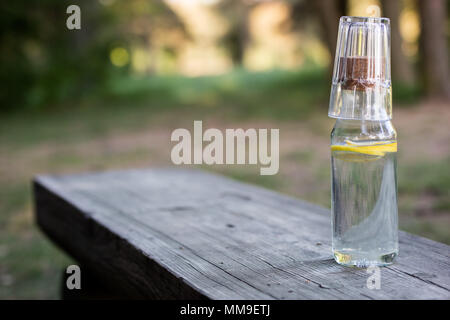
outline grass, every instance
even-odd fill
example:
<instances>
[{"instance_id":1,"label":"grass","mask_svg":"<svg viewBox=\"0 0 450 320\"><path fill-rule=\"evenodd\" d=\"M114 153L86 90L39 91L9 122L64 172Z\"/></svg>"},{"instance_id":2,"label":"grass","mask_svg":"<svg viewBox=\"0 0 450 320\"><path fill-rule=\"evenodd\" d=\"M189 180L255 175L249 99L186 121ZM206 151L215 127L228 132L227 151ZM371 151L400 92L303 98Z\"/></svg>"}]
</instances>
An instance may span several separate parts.
<instances>
[{"instance_id":1,"label":"grass","mask_svg":"<svg viewBox=\"0 0 450 320\"><path fill-rule=\"evenodd\" d=\"M276 71L260 73L248 73L240 70L224 76L196 78L160 77L112 79L105 91L78 104L55 106L41 112L18 113L1 116L0 132L0 299L25 298L57 298L60 278L63 269L73 261L45 238L36 227L33 220L30 181L35 173L56 173L169 164L170 141L169 134L173 128L191 126L193 120L202 119L208 124L219 127L231 127L260 126L280 128L280 139L287 146L280 156L280 173L275 176L260 176L258 166L220 166L203 168L227 175L233 178L296 196L329 207L329 132L331 123L326 117L329 84L325 71L312 69L299 72ZM399 168L399 184L401 227L405 229L450 244L448 191L450 186L448 159L429 159L419 162L412 157L404 160ZM404 100L411 95L405 94Z\"/></svg>"},{"instance_id":2,"label":"grass","mask_svg":"<svg viewBox=\"0 0 450 320\"><path fill-rule=\"evenodd\" d=\"M415 195L420 194L427 194L436 197L437 200L433 209L437 211L442 210L450 210L450 201L449 197L450 183L450 171L447 166L450 162L450 157L441 161L435 162L417 163L399 168L399 173L402 178L399 182L399 191L403 194Z\"/></svg>"},{"instance_id":3,"label":"grass","mask_svg":"<svg viewBox=\"0 0 450 320\"><path fill-rule=\"evenodd\" d=\"M243 118L265 116L280 118L301 117L303 112L309 113L311 110L310 106L321 100L329 88L323 71L315 69L298 72L274 71L259 73L250 73L240 70L225 75L192 79L172 76L168 77L119 79L111 82L103 97L116 104L131 103L146 106L150 103L154 111L187 108L191 111L214 112L220 111L226 113L231 113L233 117L239 117Z\"/></svg>"},{"instance_id":4,"label":"grass","mask_svg":"<svg viewBox=\"0 0 450 320\"><path fill-rule=\"evenodd\" d=\"M127 131L148 126L153 116L170 113L187 114L191 117L212 115L232 119L256 119L260 118L291 119L301 119L311 113L313 105L317 105L328 93L327 81L322 70L313 69L300 72L273 71L253 74L242 71L214 77L188 78L176 76L140 78L136 77L112 79L106 89L98 96L74 105L69 104L62 107L57 106L40 112L18 113L6 117L0 127L0 144L15 149L49 141L53 143L62 143L82 141L94 136L105 136L112 130L120 130Z\"/></svg>"}]
</instances>

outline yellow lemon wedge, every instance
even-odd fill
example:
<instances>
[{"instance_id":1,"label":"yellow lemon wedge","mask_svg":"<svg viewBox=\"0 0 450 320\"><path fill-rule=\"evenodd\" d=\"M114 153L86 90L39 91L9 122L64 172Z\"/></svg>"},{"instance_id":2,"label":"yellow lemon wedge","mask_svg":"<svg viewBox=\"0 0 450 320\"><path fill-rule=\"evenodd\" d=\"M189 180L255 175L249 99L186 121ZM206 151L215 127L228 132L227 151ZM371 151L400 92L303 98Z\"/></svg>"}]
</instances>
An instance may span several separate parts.
<instances>
[{"instance_id":1,"label":"yellow lemon wedge","mask_svg":"<svg viewBox=\"0 0 450 320\"><path fill-rule=\"evenodd\" d=\"M344 151L376 156L383 156L389 152L397 152L397 142L374 142L368 143L366 142L362 143L358 143L347 140L345 145L332 145L331 148L332 151Z\"/></svg>"},{"instance_id":2,"label":"yellow lemon wedge","mask_svg":"<svg viewBox=\"0 0 450 320\"><path fill-rule=\"evenodd\" d=\"M336 251L335 250L334 255L338 263L342 263L344 264L350 262L352 258L351 255L347 254L343 254Z\"/></svg>"}]
</instances>

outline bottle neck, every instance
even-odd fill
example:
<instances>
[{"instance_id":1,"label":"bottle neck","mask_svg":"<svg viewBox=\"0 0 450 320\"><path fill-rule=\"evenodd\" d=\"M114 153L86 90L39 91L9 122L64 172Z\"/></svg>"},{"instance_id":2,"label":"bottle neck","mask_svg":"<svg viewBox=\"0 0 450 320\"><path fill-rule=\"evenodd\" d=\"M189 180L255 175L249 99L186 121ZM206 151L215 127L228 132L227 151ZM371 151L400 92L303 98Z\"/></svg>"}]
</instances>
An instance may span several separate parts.
<instances>
[{"instance_id":1,"label":"bottle neck","mask_svg":"<svg viewBox=\"0 0 450 320\"><path fill-rule=\"evenodd\" d=\"M396 140L397 136L395 128L390 120L359 120L337 119L331 135L332 143L340 143L346 140L359 141L379 141Z\"/></svg>"}]
</instances>

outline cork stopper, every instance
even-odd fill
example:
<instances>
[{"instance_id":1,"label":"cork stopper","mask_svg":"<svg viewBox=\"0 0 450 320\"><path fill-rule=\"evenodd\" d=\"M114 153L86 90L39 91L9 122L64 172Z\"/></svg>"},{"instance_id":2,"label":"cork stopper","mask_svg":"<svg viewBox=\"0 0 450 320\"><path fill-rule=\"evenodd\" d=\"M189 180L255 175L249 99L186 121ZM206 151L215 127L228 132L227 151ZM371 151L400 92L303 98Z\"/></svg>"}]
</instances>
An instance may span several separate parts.
<instances>
[{"instance_id":1,"label":"cork stopper","mask_svg":"<svg viewBox=\"0 0 450 320\"><path fill-rule=\"evenodd\" d=\"M340 21L335 60L332 87L330 98L329 116L336 118L368 120L386 120L392 118L391 105L390 45L390 30L389 19L385 18L351 17L341 17Z\"/></svg>"},{"instance_id":2,"label":"cork stopper","mask_svg":"<svg viewBox=\"0 0 450 320\"><path fill-rule=\"evenodd\" d=\"M361 90L372 89L376 86L377 82L384 80L385 76L384 68L385 60L384 58L376 59L378 58L360 57L339 57L339 68L338 81L342 83L342 88L346 90ZM380 66L379 70L377 70L377 66Z\"/></svg>"}]
</instances>

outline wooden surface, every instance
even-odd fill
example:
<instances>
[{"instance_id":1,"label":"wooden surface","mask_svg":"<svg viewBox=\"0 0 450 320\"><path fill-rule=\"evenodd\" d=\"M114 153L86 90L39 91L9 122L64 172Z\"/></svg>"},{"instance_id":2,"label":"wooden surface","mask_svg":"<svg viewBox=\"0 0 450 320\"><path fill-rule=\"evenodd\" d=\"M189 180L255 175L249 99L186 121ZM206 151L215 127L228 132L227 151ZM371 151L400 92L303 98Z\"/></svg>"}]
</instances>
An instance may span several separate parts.
<instances>
[{"instance_id":1,"label":"wooden surface","mask_svg":"<svg viewBox=\"0 0 450 320\"><path fill-rule=\"evenodd\" d=\"M270 191L202 171L181 169L152 169L83 174L66 176L39 176L34 180L35 203L37 223L46 234L84 266L88 266L114 290L118 290L125 297L143 298L276 299L450 299L450 246L402 232L400 234L400 255L395 264L381 269L381 289L367 289L367 270L340 266L332 259L330 246L331 232L329 210Z\"/></svg>"}]
</instances>

